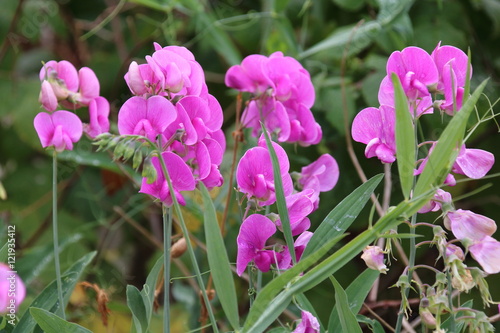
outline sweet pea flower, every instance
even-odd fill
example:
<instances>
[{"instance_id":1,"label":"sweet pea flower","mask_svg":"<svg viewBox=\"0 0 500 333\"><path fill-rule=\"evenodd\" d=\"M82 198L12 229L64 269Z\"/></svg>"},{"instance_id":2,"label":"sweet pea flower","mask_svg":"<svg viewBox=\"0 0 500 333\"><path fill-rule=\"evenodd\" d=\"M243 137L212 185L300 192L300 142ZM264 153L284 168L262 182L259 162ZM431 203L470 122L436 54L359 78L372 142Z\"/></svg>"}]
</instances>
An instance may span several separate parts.
<instances>
[{"instance_id":1,"label":"sweet pea flower","mask_svg":"<svg viewBox=\"0 0 500 333\"><path fill-rule=\"evenodd\" d=\"M454 109L454 98L456 103L456 111L460 110L462 103L465 83L466 83L468 56L461 50L453 46L446 45L442 47L439 42L431 55L436 65L439 75L439 79L437 89L444 94L445 100L437 102L440 108L450 115L453 115ZM470 76L472 76L472 67L470 67Z\"/></svg>"},{"instance_id":2,"label":"sweet pea flower","mask_svg":"<svg viewBox=\"0 0 500 333\"><path fill-rule=\"evenodd\" d=\"M497 229L495 221L485 216L474 213L472 211L459 209L458 210L447 212L444 221L445 227L452 231L456 238L460 240L469 239L475 241L481 241L484 237L493 235Z\"/></svg>"},{"instance_id":3,"label":"sweet pea flower","mask_svg":"<svg viewBox=\"0 0 500 333\"><path fill-rule=\"evenodd\" d=\"M39 96L39 101L42 105L47 111L53 111L57 109L58 101L53 89L49 81L44 80L42 83L41 90Z\"/></svg>"},{"instance_id":4,"label":"sweet pea flower","mask_svg":"<svg viewBox=\"0 0 500 333\"><path fill-rule=\"evenodd\" d=\"M110 124L109 123L109 118L110 106L108 101L103 97L97 97L89 103L89 113L90 119L89 124L84 124L84 130L92 139L101 134L109 131Z\"/></svg>"},{"instance_id":5,"label":"sweet pea flower","mask_svg":"<svg viewBox=\"0 0 500 333\"><path fill-rule=\"evenodd\" d=\"M441 189L437 189L435 196L419 210L418 213L426 213L431 211L433 212L437 211L442 208L443 203L444 204L451 204L452 200L451 194Z\"/></svg>"},{"instance_id":6,"label":"sweet pea flower","mask_svg":"<svg viewBox=\"0 0 500 333\"><path fill-rule=\"evenodd\" d=\"M314 211L314 203L310 197L310 192L314 190L305 190L305 191L296 193L288 196L285 198L288 211L289 215L289 220L292 233L293 236L299 235L309 228L311 223L307 215ZM278 228L282 231L282 224L280 219L275 221Z\"/></svg>"},{"instance_id":7,"label":"sweet pea flower","mask_svg":"<svg viewBox=\"0 0 500 333\"><path fill-rule=\"evenodd\" d=\"M272 164L269 152L265 145L265 141L260 140L258 146L248 150L239 161L236 172L236 179L238 184L239 190L247 195L248 199L255 198L261 206L270 205L276 201L275 192L274 176ZM283 188L285 196L291 194L293 187L292 181L288 172L289 168L289 162L287 154L281 146L273 142L273 146L277 156L280 167L280 171L283 183Z\"/></svg>"},{"instance_id":8,"label":"sweet pea flower","mask_svg":"<svg viewBox=\"0 0 500 333\"><path fill-rule=\"evenodd\" d=\"M404 91L410 101L415 101L420 98L430 96L428 89L428 87L437 84L439 79L439 73L433 60L429 54L423 49L416 47L408 47L400 51L396 51L391 54L387 62L386 70L389 78L392 72L397 75L402 85Z\"/></svg>"},{"instance_id":9,"label":"sweet pea flower","mask_svg":"<svg viewBox=\"0 0 500 333\"><path fill-rule=\"evenodd\" d=\"M433 103L432 98L429 94L428 96L423 96L415 100L408 100L408 105L410 114L415 117L419 117L423 114L428 114L433 113ZM381 82L378 94L378 98L380 105L387 105L395 108L394 88L391 80L389 76L385 76Z\"/></svg>"},{"instance_id":10,"label":"sweet pea flower","mask_svg":"<svg viewBox=\"0 0 500 333\"><path fill-rule=\"evenodd\" d=\"M297 262L299 262L306 247L313 235L313 233L308 231L304 231L294 242L294 249ZM280 252L281 258L277 265L280 270L286 270L292 267L292 259L289 251L287 246L284 246L282 251Z\"/></svg>"},{"instance_id":11,"label":"sweet pea flower","mask_svg":"<svg viewBox=\"0 0 500 333\"><path fill-rule=\"evenodd\" d=\"M322 154L317 160L306 166L302 167L299 180L299 184L305 189L310 188L309 184L314 181L317 180L319 184L319 191L324 192L331 191L336 184L338 180L339 176L339 169L338 164L332 156L328 154Z\"/></svg>"},{"instance_id":12,"label":"sweet pea flower","mask_svg":"<svg viewBox=\"0 0 500 333\"><path fill-rule=\"evenodd\" d=\"M34 119L34 126L39 137L42 147L53 146L57 152L61 152L66 149L71 151L73 148L73 144L81 138L83 129L82 123L78 116L71 112L63 110L59 110L51 114L43 112L39 113Z\"/></svg>"},{"instance_id":13,"label":"sweet pea flower","mask_svg":"<svg viewBox=\"0 0 500 333\"><path fill-rule=\"evenodd\" d=\"M9 268L9 266L3 263L0 263L0 313L14 313L24 299L26 294L26 289L24 284L20 277L14 272Z\"/></svg>"},{"instance_id":14,"label":"sweet pea flower","mask_svg":"<svg viewBox=\"0 0 500 333\"><path fill-rule=\"evenodd\" d=\"M352 128L352 136L355 141L367 144L365 151L365 157L370 158L376 156L382 163L391 163L396 160L395 125L395 113L393 107L385 105L381 105L378 109L373 107L369 107L364 109L357 114L353 121Z\"/></svg>"},{"instance_id":15,"label":"sweet pea flower","mask_svg":"<svg viewBox=\"0 0 500 333\"><path fill-rule=\"evenodd\" d=\"M259 270L263 272L269 271L271 264L275 262L275 258L281 257L281 255L272 250L265 250L266 242L276 231L276 227L270 219L260 214L253 214L246 218L241 225L237 240L238 251L237 254L237 273L240 277L249 263L253 261Z\"/></svg>"},{"instance_id":16,"label":"sweet pea flower","mask_svg":"<svg viewBox=\"0 0 500 333\"><path fill-rule=\"evenodd\" d=\"M389 270L384 263L384 251L380 247L376 246L366 246L361 257L365 262L369 269L373 269L385 274Z\"/></svg>"},{"instance_id":17,"label":"sweet pea flower","mask_svg":"<svg viewBox=\"0 0 500 333\"><path fill-rule=\"evenodd\" d=\"M456 173L465 175L470 178L474 179L478 179L483 177L489 172L492 167L494 163L494 155L487 151L479 149L470 149L465 147L463 144L455 162L452 167L452 171Z\"/></svg>"},{"instance_id":18,"label":"sweet pea flower","mask_svg":"<svg viewBox=\"0 0 500 333\"><path fill-rule=\"evenodd\" d=\"M182 159L181 157L171 152L163 152L162 156L165 162L166 167L172 183L174 193L180 205L185 205L185 200L180 191L191 191L195 189L196 185L195 180L190 169ZM163 202L170 207L173 204L172 193L170 192L168 184L164 174L158 157L153 157L151 161L157 172L157 179L152 183L148 185L147 178L143 178L141 187L139 192L142 193L149 194Z\"/></svg>"},{"instance_id":19,"label":"sweet pea flower","mask_svg":"<svg viewBox=\"0 0 500 333\"><path fill-rule=\"evenodd\" d=\"M321 141L322 135L322 130L320 125L315 120L311 110L300 103L296 104L292 107L288 106L292 103L286 103L285 108L287 112L290 124L290 134L288 137L287 142L296 142L300 145L305 147L317 144Z\"/></svg>"},{"instance_id":20,"label":"sweet pea flower","mask_svg":"<svg viewBox=\"0 0 500 333\"><path fill-rule=\"evenodd\" d=\"M175 108L172 103L165 98L160 96L152 96L147 99L135 96L127 100L120 109L118 116L118 130L121 135L128 134L146 136L150 141L155 141L157 136L163 133L167 127L177 118L177 113Z\"/></svg>"},{"instance_id":21,"label":"sweet pea flower","mask_svg":"<svg viewBox=\"0 0 500 333\"><path fill-rule=\"evenodd\" d=\"M485 236L484 238L480 240L475 242L468 248L473 257L481 266L486 273L491 274L495 274L500 272L500 256L498 255L500 252L500 242L489 236Z\"/></svg>"},{"instance_id":22,"label":"sweet pea flower","mask_svg":"<svg viewBox=\"0 0 500 333\"><path fill-rule=\"evenodd\" d=\"M320 332L320 325L318 321L310 312L303 310L301 314L301 321L296 328L292 333L316 333Z\"/></svg>"},{"instance_id":23,"label":"sweet pea flower","mask_svg":"<svg viewBox=\"0 0 500 333\"><path fill-rule=\"evenodd\" d=\"M264 94L269 88L273 89L275 86L269 77L267 65L269 61L268 57L262 55L254 54L255 55L250 55L244 58L241 65L235 65L229 68L225 77L225 82L226 86L236 89L240 91L249 92L256 95Z\"/></svg>"},{"instance_id":24,"label":"sweet pea flower","mask_svg":"<svg viewBox=\"0 0 500 333\"><path fill-rule=\"evenodd\" d=\"M277 135L278 141L283 142L287 141L291 133L291 126L288 113L282 102L276 100L271 98L265 98L267 99L252 100L245 109L242 115L242 123L244 127L252 128L252 136L257 137L261 131L260 121L262 120L266 129L271 133L276 133Z\"/></svg>"}]
</instances>

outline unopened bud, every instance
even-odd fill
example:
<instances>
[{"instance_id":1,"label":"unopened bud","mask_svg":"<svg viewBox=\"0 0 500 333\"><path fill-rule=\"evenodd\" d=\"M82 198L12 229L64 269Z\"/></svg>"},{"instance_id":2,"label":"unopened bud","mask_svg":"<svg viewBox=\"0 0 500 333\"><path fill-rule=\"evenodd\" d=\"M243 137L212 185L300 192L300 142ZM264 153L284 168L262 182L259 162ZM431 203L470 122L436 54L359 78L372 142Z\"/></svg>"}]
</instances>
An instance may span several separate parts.
<instances>
[{"instance_id":1,"label":"unopened bud","mask_svg":"<svg viewBox=\"0 0 500 333\"><path fill-rule=\"evenodd\" d=\"M384 252L380 247L376 246L367 246L363 251L363 253L361 257L369 268L373 269L385 274L389 270L384 263Z\"/></svg>"},{"instance_id":2,"label":"unopened bud","mask_svg":"<svg viewBox=\"0 0 500 333\"><path fill-rule=\"evenodd\" d=\"M114 157L115 159L119 159L122 158L126 148L126 145L122 142L118 142L120 143L117 143L113 152Z\"/></svg>"},{"instance_id":3,"label":"unopened bud","mask_svg":"<svg viewBox=\"0 0 500 333\"><path fill-rule=\"evenodd\" d=\"M177 258L181 256L186 252L187 248L186 240L184 237L180 239L177 242L172 245L171 250L171 254L170 254L172 258Z\"/></svg>"},{"instance_id":4,"label":"unopened bud","mask_svg":"<svg viewBox=\"0 0 500 333\"><path fill-rule=\"evenodd\" d=\"M436 319L432 313L426 308L420 308L420 315L421 319L425 326L431 329L434 329L436 326Z\"/></svg>"},{"instance_id":5,"label":"unopened bud","mask_svg":"<svg viewBox=\"0 0 500 333\"><path fill-rule=\"evenodd\" d=\"M133 142L127 142L124 146L123 158L126 160L130 159L134 154L135 152L135 146Z\"/></svg>"},{"instance_id":6,"label":"unopened bud","mask_svg":"<svg viewBox=\"0 0 500 333\"><path fill-rule=\"evenodd\" d=\"M142 177L147 178L147 183L149 184L153 183L156 179L157 177L157 173L156 169L153 165L150 158L146 158L144 161L142 173Z\"/></svg>"},{"instance_id":7,"label":"unopened bud","mask_svg":"<svg viewBox=\"0 0 500 333\"><path fill-rule=\"evenodd\" d=\"M141 165L143 158L142 150L141 149L137 149L134 154L133 158L133 162L132 165L134 169L137 169Z\"/></svg>"}]
</instances>

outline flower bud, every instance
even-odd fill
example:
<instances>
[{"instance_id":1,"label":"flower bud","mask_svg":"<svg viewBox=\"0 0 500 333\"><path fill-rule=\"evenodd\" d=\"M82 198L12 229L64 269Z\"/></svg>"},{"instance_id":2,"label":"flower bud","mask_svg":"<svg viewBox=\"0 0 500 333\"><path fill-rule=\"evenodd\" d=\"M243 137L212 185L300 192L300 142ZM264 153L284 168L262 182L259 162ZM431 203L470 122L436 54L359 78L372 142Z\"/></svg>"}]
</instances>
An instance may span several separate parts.
<instances>
[{"instance_id":1,"label":"flower bud","mask_svg":"<svg viewBox=\"0 0 500 333\"><path fill-rule=\"evenodd\" d=\"M132 142L128 142L124 144L123 158L126 160L129 160L133 155L134 157L135 149L135 144Z\"/></svg>"},{"instance_id":2,"label":"flower bud","mask_svg":"<svg viewBox=\"0 0 500 333\"><path fill-rule=\"evenodd\" d=\"M423 308L421 307L419 313L420 311L420 317L422 321L422 323L428 328L433 329L436 327L437 321L436 323L436 319L434 316L429 310L428 308Z\"/></svg>"},{"instance_id":3,"label":"flower bud","mask_svg":"<svg viewBox=\"0 0 500 333\"><path fill-rule=\"evenodd\" d=\"M152 184L157 178L157 173L156 169L152 163L151 158L146 158L144 161L142 173L142 177L147 178L147 182L148 184Z\"/></svg>"},{"instance_id":4,"label":"flower bud","mask_svg":"<svg viewBox=\"0 0 500 333\"><path fill-rule=\"evenodd\" d=\"M384 252L380 247L376 246L367 246L363 251L363 253L361 257L369 268L373 269L385 274L389 270L384 263Z\"/></svg>"},{"instance_id":5,"label":"flower bud","mask_svg":"<svg viewBox=\"0 0 500 333\"><path fill-rule=\"evenodd\" d=\"M41 90L39 96L39 101L42 105L47 111L54 111L57 109L58 101L57 103L57 98L51 85L48 81L44 80L42 83Z\"/></svg>"},{"instance_id":6,"label":"flower bud","mask_svg":"<svg viewBox=\"0 0 500 333\"><path fill-rule=\"evenodd\" d=\"M137 169L141 165L143 158L142 150L141 149L137 149L134 154L133 158L133 162L132 165L134 169Z\"/></svg>"},{"instance_id":7,"label":"flower bud","mask_svg":"<svg viewBox=\"0 0 500 333\"><path fill-rule=\"evenodd\" d=\"M187 248L186 240L184 237L180 239L177 242L172 245L171 250L171 254L170 254L172 258L178 258L184 254L186 252Z\"/></svg>"}]
</instances>

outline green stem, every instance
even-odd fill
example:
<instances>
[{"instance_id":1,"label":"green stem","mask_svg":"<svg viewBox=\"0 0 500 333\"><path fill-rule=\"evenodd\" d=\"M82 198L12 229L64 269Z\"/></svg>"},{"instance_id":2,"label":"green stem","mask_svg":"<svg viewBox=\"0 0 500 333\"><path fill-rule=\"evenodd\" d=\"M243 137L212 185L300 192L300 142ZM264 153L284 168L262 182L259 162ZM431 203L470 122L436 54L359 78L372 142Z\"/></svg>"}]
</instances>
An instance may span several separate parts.
<instances>
[{"instance_id":1,"label":"green stem","mask_svg":"<svg viewBox=\"0 0 500 333\"><path fill-rule=\"evenodd\" d=\"M183 234L187 245L189 256L195 271L196 278L200 288L212 326L214 332L217 333L219 332L210 302L207 295L206 290L196 258L190 239L189 232L185 223L180 206L175 195L175 192L163 157L159 151L159 158L164 175L167 182L172 199L173 205L175 207L175 211L178 217Z\"/></svg>"},{"instance_id":2,"label":"green stem","mask_svg":"<svg viewBox=\"0 0 500 333\"><path fill-rule=\"evenodd\" d=\"M52 196L53 237L54 249L54 256L56 275L57 292L58 296L59 308L59 313L61 318L65 319L64 298L63 300L62 286L61 273L59 257L58 229L57 190L57 153L54 149L53 156L53 163Z\"/></svg>"},{"instance_id":3,"label":"green stem","mask_svg":"<svg viewBox=\"0 0 500 333\"><path fill-rule=\"evenodd\" d=\"M170 208L163 204L162 209L164 233L164 298L164 325L163 332L167 333L170 332L170 292L169 288L170 280L170 263L171 241L172 217L171 213Z\"/></svg>"},{"instance_id":4,"label":"green stem","mask_svg":"<svg viewBox=\"0 0 500 333\"><path fill-rule=\"evenodd\" d=\"M450 322L449 331L451 332L455 332L456 330L455 324L456 320L456 314L453 308L453 292L452 279L450 271L448 269L447 273L448 289L448 299L450 311L450 316L449 318Z\"/></svg>"}]
</instances>

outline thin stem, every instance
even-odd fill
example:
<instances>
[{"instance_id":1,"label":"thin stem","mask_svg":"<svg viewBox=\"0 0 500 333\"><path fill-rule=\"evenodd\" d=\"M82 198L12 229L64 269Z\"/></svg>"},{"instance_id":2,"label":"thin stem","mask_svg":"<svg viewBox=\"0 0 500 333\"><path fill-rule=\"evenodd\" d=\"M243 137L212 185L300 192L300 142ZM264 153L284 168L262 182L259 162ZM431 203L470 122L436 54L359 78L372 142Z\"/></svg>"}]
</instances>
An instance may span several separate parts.
<instances>
[{"instance_id":1,"label":"thin stem","mask_svg":"<svg viewBox=\"0 0 500 333\"><path fill-rule=\"evenodd\" d=\"M165 162L160 152L158 157L166 180L167 182L175 210L180 223L181 228L185 239L188 250L189 256L192 264L195 271L196 278L201 291L206 308L210 318L213 330L215 333L219 332L215 318L207 295L206 290L196 258L191 242L189 232L185 223L182 212L175 193Z\"/></svg>"},{"instance_id":2,"label":"thin stem","mask_svg":"<svg viewBox=\"0 0 500 333\"><path fill-rule=\"evenodd\" d=\"M170 288L169 290L171 261L170 257L171 247L172 214L169 207L164 204L163 203L162 208L164 235L163 247L164 251L164 316L163 321L164 323L163 332L167 333L170 332Z\"/></svg>"},{"instance_id":3,"label":"thin stem","mask_svg":"<svg viewBox=\"0 0 500 333\"><path fill-rule=\"evenodd\" d=\"M56 279L59 307L60 317L65 319L64 299L63 298L61 273L59 257L58 228L57 191L57 153L54 149L53 156L52 195L52 205L53 227L54 258L56 274Z\"/></svg>"},{"instance_id":4,"label":"thin stem","mask_svg":"<svg viewBox=\"0 0 500 333\"><path fill-rule=\"evenodd\" d=\"M449 331L451 332L455 332L456 330L455 323L456 325L456 314L454 310L453 309L453 292L452 279L450 271L448 269L447 273L448 289L448 299L450 311L450 316L449 318L450 322Z\"/></svg>"}]
</instances>

